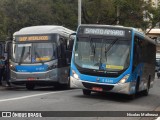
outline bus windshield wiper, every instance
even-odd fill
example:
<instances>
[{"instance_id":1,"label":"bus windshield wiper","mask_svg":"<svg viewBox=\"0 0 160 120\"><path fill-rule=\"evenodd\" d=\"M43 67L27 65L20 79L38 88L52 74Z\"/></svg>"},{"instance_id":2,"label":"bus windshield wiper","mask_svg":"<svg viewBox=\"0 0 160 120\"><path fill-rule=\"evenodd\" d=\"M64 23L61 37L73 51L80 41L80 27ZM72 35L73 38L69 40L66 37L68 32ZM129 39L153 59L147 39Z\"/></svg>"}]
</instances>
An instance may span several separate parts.
<instances>
[{"instance_id":1,"label":"bus windshield wiper","mask_svg":"<svg viewBox=\"0 0 160 120\"><path fill-rule=\"evenodd\" d=\"M108 52L117 41L118 39L117 37L107 48L106 46L106 42L105 45L105 52L106 64L107 62L107 54Z\"/></svg>"},{"instance_id":2,"label":"bus windshield wiper","mask_svg":"<svg viewBox=\"0 0 160 120\"><path fill-rule=\"evenodd\" d=\"M26 47L23 47L22 50L20 59L18 64L21 65L22 62L29 57L30 57L31 53L31 47L29 47L29 53L28 51L25 55L25 51ZM25 56L25 57L24 58L24 56Z\"/></svg>"},{"instance_id":3,"label":"bus windshield wiper","mask_svg":"<svg viewBox=\"0 0 160 120\"><path fill-rule=\"evenodd\" d=\"M106 43L105 46L105 52L106 64L107 62L107 54L108 52L117 41L118 39L117 37L106 49ZM99 59L99 63L94 64L97 66L99 66L99 70L101 70L102 64L101 60L102 62L102 51L103 45L104 41L103 43L104 39L101 44L101 51Z\"/></svg>"},{"instance_id":4,"label":"bus windshield wiper","mask_svg":"<svg viewBox=\"0 0 160 120\"><path fill-rule=\"evenodd\" d=\"M91 52L93 53L93 60L94 62L95 54L96 44L94 45L92 38L90 41Z\"/></svg>"},{"instance_id":5,"label":"bus windshield wiper","mask_svg":"<svg viewBox=\"0 0 160 120\"><path fill-rule=\"evenodd\" d=\"M24 55L25 49L25 47L23 47L22 50L19 62L18 61L18 65L21 65Z\"/></svg>"}]
</instances>

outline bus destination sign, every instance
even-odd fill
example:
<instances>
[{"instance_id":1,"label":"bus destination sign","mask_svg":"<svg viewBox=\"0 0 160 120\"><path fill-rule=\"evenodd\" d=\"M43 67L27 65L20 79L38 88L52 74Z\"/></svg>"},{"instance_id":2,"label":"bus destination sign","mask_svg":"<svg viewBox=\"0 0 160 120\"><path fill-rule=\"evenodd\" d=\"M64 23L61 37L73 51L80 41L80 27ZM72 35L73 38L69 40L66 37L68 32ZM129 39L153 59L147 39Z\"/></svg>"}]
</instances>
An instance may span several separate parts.
<instances>
[{"instance_id":1,"label":"bus destination sign","mask_svg":"<svg viewBox=\"0 0 160 120\"><path fill-rule=\"evenodd\" d=\"M24 37L19 37L18 40L21 41L34 41L45 40L49 40L49 36L22 36Z\"/></svg>"},{"instance_id":2,"label":"bus destination sign","mask_svg":"<svg viewBox=\"0 0 160 120\"><path fill-rule=\"evenodd\" d=\"M100 28L84 28L84 34L100 35L114 36L118 36L123 37L125 36L125 31L123 30L110 29Z\"/></svg>"}]
</instances>

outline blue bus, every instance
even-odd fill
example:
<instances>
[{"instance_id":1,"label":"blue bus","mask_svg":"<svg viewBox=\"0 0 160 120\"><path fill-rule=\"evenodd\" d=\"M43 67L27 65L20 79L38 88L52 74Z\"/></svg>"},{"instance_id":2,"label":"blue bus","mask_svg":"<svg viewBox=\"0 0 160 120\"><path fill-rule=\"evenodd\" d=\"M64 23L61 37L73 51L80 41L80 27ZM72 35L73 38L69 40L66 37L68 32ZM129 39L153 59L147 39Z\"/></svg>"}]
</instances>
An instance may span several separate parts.
<instances>
[{"instance_id":1,"label":"blue bus","mask_svg":"<svg viewBox=\"0 0 160 120\"><path fill-rule=\"evenodd\" d=\"M134 97L137 92L143 91L144 95L148 95L149 89L153 86L153 82L155 77L155 64L156 50L156 46L153 40L143 34L134 28L128 27L119 26L103 25L80 25L77 30L76 37L74 44L71 62L70 81L71 88L81 88L84 95L89 95L93 92L111 92L125 94Z\"/></svg>"},{"instance_id":2,"label":"blue bus","mask_svg":"<svg viewBox=\"0 0 160 120\"><path fill-rule=\"evenodd\" d=\"M26 85L27 90L32 90L37 85L52 85L56 87L69 87L69 76L70 64L72 49L68 43L70 43L69 40L70 34L75 32L62 26L50 25L45 25L43 26L34 26L23 28L13 34L13 38L11 54L10 67L10 81L12 84L19 85Z\"/></svg>"}]
</instances>

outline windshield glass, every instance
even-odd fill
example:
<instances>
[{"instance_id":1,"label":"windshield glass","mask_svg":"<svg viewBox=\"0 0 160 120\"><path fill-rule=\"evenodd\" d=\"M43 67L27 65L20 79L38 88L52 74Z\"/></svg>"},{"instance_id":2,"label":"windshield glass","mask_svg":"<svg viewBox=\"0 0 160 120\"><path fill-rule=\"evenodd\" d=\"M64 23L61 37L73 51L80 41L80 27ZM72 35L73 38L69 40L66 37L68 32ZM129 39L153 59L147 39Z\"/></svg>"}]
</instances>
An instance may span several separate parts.
<instances>
[{"instance_id":1,"label":"windshield glass","mask_svg":"<svg viewBox=\"0 0 160 120\"><path fill-rule=\"evenodd\" d=\"M12 59L14 62L23 63L31 63L40 62L49 61L53 59L56 59L57 58L56 45L55 43L27 43L25 44L13 44L12 55Z\"/></svg>"},{"instance_id":2,"label":"windshield glass","mask_svg":"<svg viewBox=\"0 0 160 120\"><path fill-rule=\"evenodd\" d=\"M128 40L120 39L113 37L111 38L106 38L100 39L102 38L77 38L74 55L75 60L75 64L82 68L94 69L96 70L115 71L119 71L127 68L129 65L130 53L129 55L130 49L130 41Z\"/></svg>"},{"instance_id":3,"label":"windshield glass","mask_svg":"<svg viewBox=\"0 0 160 120\"><path fill-rule=\"evenodd\" d=\"M33 48L34 48L33 52L33 56L32 61L35 62L48 61L54 59L58 58L57 57L56 45L52 43L38 43L34 44Z\"/></svg>"}]
</instances>

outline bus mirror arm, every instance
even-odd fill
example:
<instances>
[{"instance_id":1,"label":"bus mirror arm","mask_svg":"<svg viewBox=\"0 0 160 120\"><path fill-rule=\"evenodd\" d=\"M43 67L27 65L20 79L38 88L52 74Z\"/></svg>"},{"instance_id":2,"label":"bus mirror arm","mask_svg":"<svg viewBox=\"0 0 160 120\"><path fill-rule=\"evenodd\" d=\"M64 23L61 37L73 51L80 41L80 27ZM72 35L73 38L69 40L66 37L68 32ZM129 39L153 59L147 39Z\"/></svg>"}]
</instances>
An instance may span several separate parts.
<instances>
[{"instance_id":1,"label":"bus mirror arm","mask_svg":"<svg viewBox=\"0 0 160 120\"><path fill-rule=\"evenodd\" d=\"M69 37L70 39L72 36L76 36L76 35L75 31L74 33L70 34Z\"/></svg>"}]
</instances>

